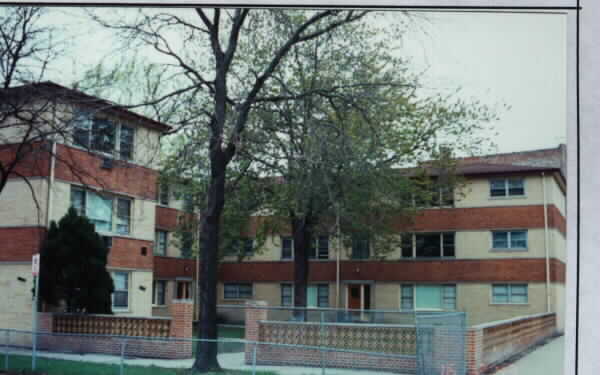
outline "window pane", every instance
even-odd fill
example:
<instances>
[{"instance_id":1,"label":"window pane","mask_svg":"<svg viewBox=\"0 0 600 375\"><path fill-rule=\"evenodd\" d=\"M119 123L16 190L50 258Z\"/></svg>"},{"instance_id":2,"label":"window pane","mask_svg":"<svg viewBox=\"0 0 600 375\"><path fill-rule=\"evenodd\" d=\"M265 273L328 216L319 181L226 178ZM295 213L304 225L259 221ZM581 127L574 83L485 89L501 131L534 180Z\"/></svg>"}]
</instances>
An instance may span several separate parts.
<instances>
[{"instance_id":1,"label":"window pane","mask_svg":"<svg viewBox=\"0 0 600 375\"><path fill-rule=\"evenodd\" d=\"M511 240L511 248L527 248L527 232L525 231L513 231L510 236Z\"/></svg>"},{"instance_id":2,"label":"window pane","mask_svg":"<svg viewBox=\"0 0 600 375\"><path fill-rule=\"evenodd\" d=\"M120 158L126 160L131 160L133 155L133 148L134 132L133 128L125 126L121 126L120 135Z\"/></svg>"},{"instance_id":3,"label":"window pane","mask_svg":"<svg viewBox=\"0 0 600 375\"><path fill-rule=\"evenodd\" d=\"M454 285L444 285L443 288L443 308L446 310L455 310L456 308L456 286Z\"/></svg>"},{"instance_id":4,"label":"window pane","mask_svg":"<svg viewBox=\"0 0 600 375\"><path fill-rule=\"evenodd\" d=\"M352 259L368 259L370 255L369 242L368 236L361 235L357 235L352 238Z\"/></svg>"},{"instance_id":5,"label":"window pane","mask_svg":"<svg viewBox=\"0 0 600 375\"><path fill-rule=\"evenodd\" d=\"M518 178L520 179L510 179L508 180L509 190L509 195L524 195L524 183L522 178Z\"/></svg>"},{"instance_id":6,"label":"window pane","mask_svg":"<svg viewBox=\"0 0 600 375\"><path fill-rule=\"evenodd\" d=\"M180 248L182 258L190 258L192 255L193 238L193 234L190 232L184 232L182 233L181 244L181 250Z\"/></svg>"},{"instance_id":7,"label":"window pane","mask_svg":"<svg viewBox=\"0 0 600 375\"><path fill-rule=\"evenodd\" d=\"M307 307L318 307L318 294L317 287L315 286L308 286L307 289Z\"/></svg>"},{"instance_id":8,"label":"window pane","mask_svg":"<svg viewBox=\"0 0 600 375\"><path fill-rule=\"evenodd\" d=\"M504 284L500 284L502 285L493 285L492 288L493 297L492 300L493 303L508 303L508 285Z\"/></svg>"},{"instance_id":9,"label":"window pane","mask_svg":"<svg viewBox=\"0 0 600 375\"><path fill-rule=\"evenodd\" d=\"M401 254L403 258L408 258L412 257L413 253L412 244L412 239L413 235L409 233L405 234L403 234L401 240Z\"/></svg>"},{"instance_id":10,"label":"window pane","mask_svg":"<svg viewBox=\"0 0 600 375\"><path fill-rule=\"evenodd\" d=\"M438 285L417 285L416 290L416 309L442 309L442 302L441 287Z\"/></svg>"},{"instance_id":11,"label":"window pane","mask_svg":"<svg viewBox=\"0 0 600 375\"><path fill-rule=\"evenodd\" d=\"M318 307L328 307L329 305L329 286L327 285L319 285L318 288Z\"/></svg>"},{"instance_id":12,"label":"window pane","mask_svg":"<svg viewBox=\"0 0 600 375\"><path fill-rule=\"evenodd\" d=\"M252 298L252 285L250 284L240 284L239 289L239 298L242 298L247 299Z\"/></svg>"},{"instance_id":13,"label":"window pane","mask_svg":"<svg viewBox=\"0 0 600 375\"><path fill-rule=\"evenodd\" d=\"M455 233L453 232L446 232L448 233L443 233L443 256L447 257L451 257L455 256Z\"/></svg>"},{"instance_id":14,"label":"window pane","mask_svg":"<svg viewBox=\"0 0 600 375\"><path fill-rule=\"evenodd\" d=\"M111 152L114 150L115 140L115 128L113 124L109 121L105 119L94 119L92 126L92 149L105 152Z\"/></svg>"},{"instance_id":15,"label":"window pane","mask_svg":"<svg viewBox=\"0 0 600 375\"><path fill-rule=\"evenodd\" d=\"M528 296L527 285L523 284L519 284L515 285L511 285L510 288L510 302L513 303L527 303L528 301Z\"/></svg>"},{"instance_id":16,"label":"window pane","mask_svg":"<svg viewBox=\"0 0 600 375\"><path fill-rule=\"evenodd\" d=\"M88 201L89 207L87 207L87 216L95 225L96 231L110 232L112 229L112 207L113 203L112 198L107 197L107 198L100 196L99 194L88 192Z\"/></svg>"},{"instance_id":17,"label":"window pane","mask_svg":"<svg viewBox=\"0 0 600 375\"><path fill-rule=\"evenodd\" d=\"M434 233L430 234L416 234L416 257L441 257L441 238L440 233Z\"/></svg>"},{"instance_id":18,"label":"window pane","mask_svg":"<svg viewBox=\"0 0 600 375\"><path fill-rule=\"evenodd\" d=\"M254 252L253 241L252 239L244 239L243 241L244 245L244 249L243 249L245 257L246 256L252 256Z\"/></svg>"},{"instance_id":19,"label":"window pane","mask_svg":"<svg viewBox=\"0 0 600 375\"><path fill-rule=\"evenodd\" d=\"M127 308L128 306L128 292L124 291L115 291L113 294L113 306L117 308Z\"/></svg>"},{"instance_id":20,"label":"window pane","mask_svg":"<svg viewBox=\"0 0 600 375\"><path fill-rule=\"evenodd\" d=\"M166 255L167 243L167 232L163 231L158 231L156 232L155 245L155 250L154 254L157 255L162 255L162 256Z\"/></svg>"},{"instance_id":21,"label":"window pane","mask_svg":"<svg viewBox=\"0 0 600 375\"><path fill-rule=\"evenodd\" d=\"M413 285L402 285L401 288L401 309L404 310L412 310L414 305L413 300L413 289L414 289Z\"/></svg>"},{"instance_id":22,"label":"window pane","mask_svg":"<svg viewBox=\"0 0 600 375\"><path fill-rule=\"evenodd\" d=\"M71 206L72 206L76 209L77 213L81 216L85 216L85 193L84 191L79 189L71 188Z\"/></svg>"},{"instance_id":23,"label":"window pane","mask_svg":"<svg viewBox=\"0 0 600 375\"><path fill-rule=\"evenodd\" d=\"M501 196L506 196L506 180L504 179L493 179L495 180L490 180L490 194L492 197Z\"/></svg>"},{"instance_id":24,"label":"window pane","mask_svg":"<svg viewBox=\"0 0 600 375\"><path fill-rule=\"evenodd\" d=\"M116 272L112 274L115 290L113 294L113 306L119 308L128 308L128 273L120 272Z\"/></svg>"},{"instance_id":25,"label":"window pane","mask_svg":"<svg viewBox=\"0 0 600 375\"><path fill-rule=\"evenodd\" d=\"M445 206L453 206L454 204L454 197L453 190L449 187L443 187L441 188L442 200L442 205Z\"/></svg>"},{"instance_id":26,"label":"window pane","mask_svg":"<svg viewBox=\"0 0 600 375\"><path fill-rule=\"evenodd\" d=\"M167 185L162 183L159 187L159 204L163 205L168 206L169 202L169 190Z\"/></svg>"},{"instance_id":27,"label":"window pane","mask_svg":"<svg viewBox=\"0 0 600 375\"><path fill-rule=\"evenodd\" d=\"M129 199L117 198L117 233L122 234L130 234L130 224L131 206L131 202Z\"/></svg>"},{"instance_id":28,"label":"window pane","mask_svg":"<svg viewBox=\"0 0 600 375\"><path fill-rule=\"evenodd\" d=\"M318 239L318 259L328 259L329 257L329 237L327 236L319 236Z\"/></svg>"},{"instance_id":29,"label":"window pane","mask_svg":"<svg viewBox=\"0 0 600 375\"><path fill-rule=\"evenodd\" d=\"M281 239L282 243L281 258L284 259L291 259L292 257L292 247L293 243L291 238L289 237L284 237Z\"/></svg>"},{"instance_id":30,"label":"window pane","mask_svg":"<svg viewBox=\"0 0 600 375\"><path fill-rule=\"evenodd\" d=\"M281 284L281 306L292 306L293 304L293 288L291 284Z\"/></svg>"},{"instance_id":31,"label":"window pane","mask_svg":"<svg viewBox=\"0 0 600 375\"><path fill-rule=\"evenodd\" d=\"M73 122L73 134L74 144L87 148L89 147L91 126L92 122L88 113L80 112L74 115Z\"/></svg>"},{"instance_id":32,"label":"window pane","mask_svg":"<svg viewBox=\"0 0 600 375\"><path fill-rule=\"evenodd\" d=\"M493 240L493 248L500 249L504 249L509 247L508 238L508 233L506 232L492 232Z\"/></svg>"}]
</instances>

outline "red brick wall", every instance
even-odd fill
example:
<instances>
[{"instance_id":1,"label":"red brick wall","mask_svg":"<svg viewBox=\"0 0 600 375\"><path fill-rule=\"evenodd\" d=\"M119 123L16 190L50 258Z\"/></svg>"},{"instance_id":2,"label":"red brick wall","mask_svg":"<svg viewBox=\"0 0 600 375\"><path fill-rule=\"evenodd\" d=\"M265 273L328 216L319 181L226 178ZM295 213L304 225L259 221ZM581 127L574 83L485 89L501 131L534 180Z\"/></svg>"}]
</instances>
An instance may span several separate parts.
<instances>
[{"instance_id":1,"label":"red brick wall","mask_svg":"<svg viewBox=\"0 0 600 375\"><path fill-rule=\"evenodd\" d=\"M158 171L137 165L119 161L114 161L113 169L105 169L101 168L102 159L99 155L64 145L57 145L57 159L55 167L55 175L57 179L84 184L105 189L129 194L148 199L156 199L156 192L158 175Z\"/></svg>"},{"instance_id":2,"label":"red brick wall","mask_svg":"<svg viewBox=\"0 0 600 375\"><path fill-rule=\"evenodd\" d=\"M31 261L32 255L39 252L40 245L46 233L46 229L42 227L21 227L17 228L0 228L0 262Z\"/></svg>"},{"instance_id":3,"label":"red brick wall","mask_svg":"<svg viewBox=\"0 0 600 375\"><path fill-rule=\"evenodd\" d=\"M153 242L149 241L118 237L113 237L113 242L108 255L108 266L115 267L133 268L142 269L153 269ZM146 256L142 255L142 247L146 247Z\"/></svg>"},{"instance_id":4,"label":"red brick wall","mask_svg":"<svg viewBox=\"0 0 600 375\"><path fill-rule=\"evenodd\" d=\"M566 235L566 220L557 207L553 205L548 205L548 224L550 228L556 228L564 235Z\"/></svg>"},{"instance_id":5,"label":"red brick wall","mask_svg":"<svg viewBox=\"0 0 600 375\"><path fill-rule=\"evenodd\" d=\"M446 260L367 261L341 261L341 280L403 281L422 282L426 281L437 282L494 282L498 281L515 282L521 281L532 282L545 282L545 259L499 259L477 260L462 259ZM293 262L280 262L260 262L224 263L220 265L219 274L219 280L227 282L270 282L293 281ZM332 282L336 280L336 265L334 261L326 262L312 262L309 272L309 281L317 282L322 281ZM558 260L552 258L550 264L552 282L565 282L565 264Z\"/></svg>"},{"instance_id":6,"label":"red brick wall","mask_svg":"<svg viewBox=\"0 0 600 375\"><path fill-rule=\"evenodd\" d=\"M186 259L169 257L159 256L154 256L154 277L156 278L173 279L177 277L190 277L195 279L196 275L196 263L195 259Z\"/></svg>"},{"instance_id":7,"label":"red brick wall","mask_svg":"<svg viewBox=\"0 0 600 375\"><path fill-rule=\"evenodd\" d=\"M165 207L157 205L155 212L155 227L161 229L171 231L175 230L178 224L178 219L182 212L173 208Z\"/></svg>"}]
</instances>

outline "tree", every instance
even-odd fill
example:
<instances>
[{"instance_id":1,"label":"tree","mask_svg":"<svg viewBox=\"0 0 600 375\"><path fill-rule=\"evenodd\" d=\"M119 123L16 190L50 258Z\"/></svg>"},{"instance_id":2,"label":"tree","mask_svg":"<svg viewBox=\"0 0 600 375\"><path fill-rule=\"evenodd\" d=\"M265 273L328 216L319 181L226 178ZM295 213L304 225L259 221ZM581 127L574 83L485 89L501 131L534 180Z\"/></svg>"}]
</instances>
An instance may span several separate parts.
<instances>
[{"instance_id":1,"label":"tree","mask_svg":"<svg viewBox=\"0 0 600 375\"><path fill-rule=\"evenodd\" d=\"M217 337L216 314L216 303L218 254L222 215L225 203L225 188L228 169L238 151L243 145L249 118L257 104L285 100L294 100L314 93L305 92L290 96L269 89L275 71L285 70L291 48L323 36L344 25L360 20L369 13L365 11L294 11L238 9L232 10L213 9L209 11L197 7L195 14L156 12L139 14L138 19L110 22L96 18L104 25L119 31L130 48L139 45L149 46L171 60L163 65L162 77L173 77L170 81L163 80L156 85L161 88L152 100L144 101L146 105L170 101L172 110L166 112L173 114L172 120L187 125L207 128L208 137L207 152L210 170L205 209L202 213L199 235L201 252L200 297L201 308L199 338L212 341ZM204 372L219 368L217 357L217 344L203 340L199 345L193 369ZM179 86L169 88L170 82ZM336 88L329 88L332 93Z\"/></svg>"},{"instance_id":2,"label":"tree","mask_svg":"<svg viewBox=\"0 0 600 375\"><path fill-rule=\"evenodd\" d=\"M57 306L64 300L67 312L76 313L101 314L112 314L111 294L115 291L112 279L106 268L107 263L108 249L101 237L96 233L94 225L84 216L79 216L75 208L71 207L65 216L57 223L52 221L46 238L40 251L40 300L47 304Z\"/></svg>"}]
</instances>

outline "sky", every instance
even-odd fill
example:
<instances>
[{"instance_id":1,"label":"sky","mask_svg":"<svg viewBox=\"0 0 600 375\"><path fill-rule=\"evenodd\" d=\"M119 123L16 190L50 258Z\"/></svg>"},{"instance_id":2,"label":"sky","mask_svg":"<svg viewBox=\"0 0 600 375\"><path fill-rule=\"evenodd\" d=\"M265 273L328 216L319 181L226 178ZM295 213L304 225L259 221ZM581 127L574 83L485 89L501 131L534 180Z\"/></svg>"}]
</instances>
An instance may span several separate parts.
<instances>
[{"instance_id":1,"label":"sky","mask_svg":"<svg viewBox=\"0 0 600 375\"><path fill-rule=\"evenodd\" d=\"M493 138L497 152L508 152L555 147L560 143L566 143L566 14L543 14L462 12L419 12L419 26L410 28L401 38L403 48L399 53L408 58L413 69L420 74L427 89L433 93L452 93L459 89L458 96L468 100L477 100L495 109L500 119L492 124L498 135ZM58 8L48 21L64 27L73 56L58 60L49 73L48 78L62 84L68 85L101 60L110 61L112 42L110 34L86 20L79 8ZM389 12L388 17L400 17L399 12Z\"/></svg>"}]
</instances>

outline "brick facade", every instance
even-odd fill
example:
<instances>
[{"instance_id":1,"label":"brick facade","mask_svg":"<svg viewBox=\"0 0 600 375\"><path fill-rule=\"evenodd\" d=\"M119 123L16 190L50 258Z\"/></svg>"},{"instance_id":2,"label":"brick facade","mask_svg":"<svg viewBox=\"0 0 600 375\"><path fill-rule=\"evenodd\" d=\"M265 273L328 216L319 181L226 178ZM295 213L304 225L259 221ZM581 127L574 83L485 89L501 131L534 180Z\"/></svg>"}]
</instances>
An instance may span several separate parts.
<instances>
[{"instance_id":1,"label":"brick facade","mask_svg":"<svg viewBox=\"0 0 600 375\"><path fill-rule=\"evenodd\" d=\"M0 262L31 262L32 255L39 252L40 245L46 234L46 228L42 227L17 227L13 228L0 228Z\"/></svg>"},{"instance_id":2,"label":"brick facade","mask_svg":"<svg viewBox=\"0 0 600 375\"><path fill-rule=\"evenodd\" d=\"M179 218L182 212L176 209L157 205L155 213L156 216L155 221L156 228L163 230L172 231L177 228Z\"/></svg>"},{"instance_id":3,"label":"brick facade","mask_svg":"<svg viewBox=\"0 0 600 375\"><path fill-rule=\"evenodd\" d=\"M158 171L138 165L121 161L115 160L112 169L101 168L102 159L101 155L61 144L57 146L57 158L55 168L55 177L60 180L82 184L116 192L123 193L150 200L156 200L158 175Z\"/></svg>"},{"instance_id":4,"label":"brick facade","mask_svg":"<svg viewBox=\"0 0 600 375\"><path fill-rule=\"evenodd\" d=\"M361 261L341 261L341 280L364 280L386 282L545 282L545 258L523 258L521 259L463 259L439 260ZM293 262L287 261L265 262L224 263L219 266L219 280L223 282L289 282L293 280ZM320 261L311 263L309 274L309 282L336 282L336 261ZM550 259L551 281L564 283L565 277L565 264L558 260ZM166 266L161 273L166 274Z\"/></svg>"},{"instance_id":5,"label":"brick facade","mask_svg":"<svg viewBox=\"0 0 600 375\"><path fill-rule=\"evenodd\" d=\"M152 270L153 268L153 243L154 242L129 238L117 237L112 237L112 246L109 250L108 259L108 267L130 268ZM143 255L143 248L145 248L145 255Z\"/></svg>"},{"instance_id":6,"label":"brick facade","mask_svg":"<svg viewBox=\"0 0 600 375\"><path fill-rule=\"evenodd\" d=\"M23 178L20 176L29 177L45 177L49 176L50 170L50 153L48 149L49 146L37 142L27 145L23 145L24 149L20 150L23 156L16 164L15 168L9 178ZM0 161L3 166L8 166L15 162L16 153L20 144L5 144L0 146Z\"/></svg>"},{"instance_id":7,"label":"brick facade","mask_svg":"<svg viewBox=\"0 0 600 375\"><path fill-rule=\"evenodd\" d=\"M192 278L196 279L196 260L161 256L154 256L154 277L161 279L174 279L178 277Z\"/></svg>"}]
</instances>

